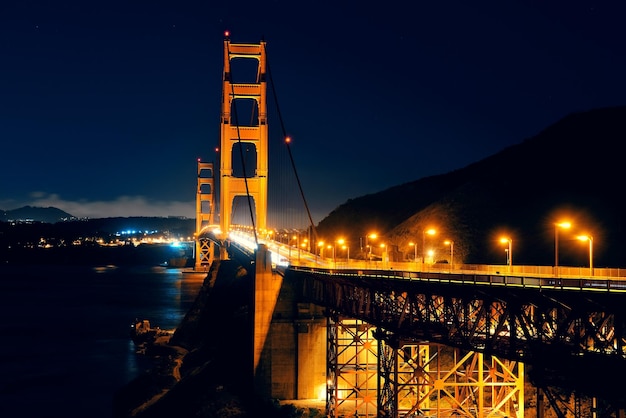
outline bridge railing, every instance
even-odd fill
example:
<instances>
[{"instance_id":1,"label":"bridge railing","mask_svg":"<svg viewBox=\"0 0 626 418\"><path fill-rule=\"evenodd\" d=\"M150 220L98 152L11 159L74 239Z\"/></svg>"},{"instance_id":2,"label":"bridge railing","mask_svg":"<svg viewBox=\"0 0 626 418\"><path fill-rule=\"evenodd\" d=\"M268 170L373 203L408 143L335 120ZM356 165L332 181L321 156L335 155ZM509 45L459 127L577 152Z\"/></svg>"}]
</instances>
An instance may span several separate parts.
<instances>
[{"instance_id":1,"label":"bridge railing","mask_svg":"<svg viewBox=\"0 0 626 418\"><path fill-rule=\"evenodd\" d=\"M467 264L426 264L411 262L394 262L336 259L320 257L310 254L302 255L298 258L291 256L284 250L279 250L281 254L287 256L292 265L311 266L317 266L335 269L352 269L359 268L370 269L393 270L451 273L468 272L479 274L496 275L519 275L524 276L576 278L582 277L626 279L626 269L614 268L601 268L575 267L559 266L558 270L551 266L529 265L489 265Z\"/></svg>"},{"instance_id":2,"label":"bridge railing","mask_svg":"<svg viewBox=\"0 0 626 418\"><path fill-rule=\"evenodd\" d=\"M445 284L459 284L504 287L522 287L557 290L626 292L626 280L618 278L591 278L586 276L572 277L511 274L491 274L474 270L436 271L417 271L394 269L334 269L330 268L293 265L289 268L299 271L305 271L315 274L342 277L353 277L364 278L414 280L425 282L435 282Z\"/></svg>"},{"instance_id":3,"label":"bridge railing","mask_svg":"<svg viewBox=\"0 0 626 418\"><path fill-rule=\"evenodd\" d=\"M447 263L437 263L431 264L411 261L397 262L351 259L335 257L323 257L300 248L275 241L267 240L259 240L267 244L269 250L282 260L288 260L285 264L333 269L367 269L454 273L468 273L493 275L574 278L592 278L621 279L626 280L626 269L618 268L598 268L563 266L556 268L552 266L528 265L488 265L455 263L451 265ZM245 235L241 234L242 239L250 249L253 243L250 239L246 242Z\"/></svg>"}]
</instances>

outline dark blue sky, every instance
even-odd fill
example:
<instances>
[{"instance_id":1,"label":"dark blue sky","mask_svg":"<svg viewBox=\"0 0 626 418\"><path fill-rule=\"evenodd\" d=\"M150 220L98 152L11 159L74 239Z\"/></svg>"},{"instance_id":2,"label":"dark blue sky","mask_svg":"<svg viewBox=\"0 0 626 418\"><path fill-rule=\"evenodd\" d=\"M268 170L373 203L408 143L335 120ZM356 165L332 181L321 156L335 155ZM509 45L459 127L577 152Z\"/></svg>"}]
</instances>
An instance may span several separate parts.
<instances>
[{"instance_id":1,"label":"dark blue sky","mask_svg":"<svg viewBox=\"0 0 626 418\"><path fill-rule=\"evenodd\" d=\"M219 1L49 1L7 0L0 3L0 209L13 209L24 205L55 206L79 217L195 215L196 158L212 161L219 138L223 35L229 29L233 43L267 41L268 57L285 128L294 139L291 148L304 190L316 222L348 199L463 167L534 135L569 113L626 104L626 3L619 1L376 1ZM270 127L279 127L279 121L270 116Z\"/></svg>"}]
</instances>

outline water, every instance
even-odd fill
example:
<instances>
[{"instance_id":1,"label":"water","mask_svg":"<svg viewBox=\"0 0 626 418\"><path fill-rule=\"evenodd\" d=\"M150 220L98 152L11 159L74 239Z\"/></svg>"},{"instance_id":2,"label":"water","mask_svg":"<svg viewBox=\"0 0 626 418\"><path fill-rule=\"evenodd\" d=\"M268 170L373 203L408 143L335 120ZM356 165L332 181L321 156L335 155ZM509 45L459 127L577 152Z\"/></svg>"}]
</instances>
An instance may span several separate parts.
<instances>
[{"instance_id":1,"label":"water","mask_svg":"<svg viewBox=\"0 0 626 418\"><path fill-rule=\"evenodd\" d=\"M131 267L39 266L0 266L0 417L23 418L61 417L66 418L96 418L112 416L112 402L115 392L152 365L149 358L137 354L128 333L131 321L136 318L149 319L152 325L165 329L176 328L193 302L202 284L202 276L182 274L182 270L142 266Z\"/></svg>"}]
</instances>

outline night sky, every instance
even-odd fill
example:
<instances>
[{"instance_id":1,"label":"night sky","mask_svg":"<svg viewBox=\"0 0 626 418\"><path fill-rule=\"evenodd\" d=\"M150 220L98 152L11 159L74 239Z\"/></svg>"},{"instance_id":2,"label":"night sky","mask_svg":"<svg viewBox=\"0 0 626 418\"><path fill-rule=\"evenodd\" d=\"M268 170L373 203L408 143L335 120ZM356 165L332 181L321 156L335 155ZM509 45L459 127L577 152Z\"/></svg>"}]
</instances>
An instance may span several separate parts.
<instances>
[{"instance_id":1,"label":"night sky","mask_svg":"<svg viewBox=\"0 0 626 418\"><path fill-rule=\"evenodd\" d=\"M265 39L276 95L287 133L293 137L291 148L303 188L316 223L346 200L415 180L465 167L534 135L570 113L626 104L626 2L620 1L340 1L148 1L141 0L79 1L3 0L0 5L0 209L11 210L25 205L57 207L80 217L143 216L195 216L196 160L214 161L218 144L224 31L230 31L232 43L256 43ZM269 127L278 128L280 123L270 115ZM282 142L280 129L270 141Z\"/></svg>"}]
</instances>

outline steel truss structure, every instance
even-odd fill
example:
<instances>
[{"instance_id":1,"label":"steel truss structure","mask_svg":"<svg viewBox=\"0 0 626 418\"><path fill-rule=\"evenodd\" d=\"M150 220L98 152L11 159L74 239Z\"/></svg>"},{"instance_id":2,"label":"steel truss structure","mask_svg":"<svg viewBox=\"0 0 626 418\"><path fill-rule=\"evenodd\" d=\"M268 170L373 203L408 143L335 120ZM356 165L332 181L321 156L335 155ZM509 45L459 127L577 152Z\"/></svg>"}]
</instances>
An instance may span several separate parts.
<instances>
[{"instance_id":1,"label":"steel truss structure","mask_svg":"<svg viewBox=\"0 0 626 418\"><path fill-rule=\"evenodd\" d=\"M626 332L626 305L621 300L620 294L510 287L505 288L464 282L462 277L442 274L441 280L370 277L362 271L340 273L315 269L290 268L286 277L300 281L304 299L345 317L361 320L403 341L425 342L440 344L467 352L482 353L490 362L492 357L506 359L514 364L524 363L531 383L544 391L551 404L550 388L556 387L563 393L582 398L593 399L616 408L624 404L626 396L610 377L626 375L625 339ZM383 405L391 401L394 392L385 395ZM381 370L394 370L383 362ZM385 406L394 417L393 406ZM399 351L400 345L391 344L391 347ZM442 284L443 275L448 278L448 283Z\"/></svg>"},{"instance_id":2,"label":"steel truss structure","mask_svg":"<svg viewBox=\"0 0 626 418\"><path fill-rule=\"evenodd\" d=\"M419 343L408 341L399 342L397 336L379 329L361 320L342 317L332 312L328 317L327 360L327 409L329 417L349 416L394 418L420 416L441 417L449 416L462 417L524 417L524 379L522 363L504 360L474 352L465 352L439 344Z\"/></svg>"},{"instance_id":3,"label":"steel truss structure","mask_svg":"<svg viewBox=\"0 0 626 418\"><path fill-rule=\"evenodd\" d=\"M436 417L524 417L524 370L523 363L500 359L477 352L468 352L438 344L407 342L398 343L396 336L380 330L377 334L379 339L381 390L379 400L380 410L385 412L379 416L398 418L415 416Z\"/></svg>"},{"instance_id":4,"label":"steel truss structure","mask_svg":"<svg viewBox=\"0 0 626 418\"><path fill-rule=\"evenodd\" d=\"M378 361L377 342L372 332L376 328L362 321L330 315L327 319L327 409L331 417L347 416L372 417L377 416L377 369Z\"/></svg>"}]
</instances>

